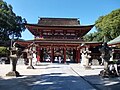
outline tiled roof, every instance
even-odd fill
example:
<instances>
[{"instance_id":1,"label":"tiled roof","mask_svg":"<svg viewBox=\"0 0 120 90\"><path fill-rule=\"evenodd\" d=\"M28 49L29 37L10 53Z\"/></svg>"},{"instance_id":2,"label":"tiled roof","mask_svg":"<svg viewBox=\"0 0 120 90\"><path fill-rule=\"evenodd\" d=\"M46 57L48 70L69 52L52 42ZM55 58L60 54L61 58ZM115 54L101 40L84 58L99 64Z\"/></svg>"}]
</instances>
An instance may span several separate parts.
<instances>
[{"instance_id":1,"label":"tiled roof","mask_svg":"<svg viewBox=\"0 0 120 90\"><path fill-rule=\"evenodd\" d=\"M108 42L108 44L119 44L120 42L120 36L119 36L114 39Z\"/></svg>"},{"instance_id":2,"label":"tiled roof","mask_svg":"<svg viewBox=\"0 0 120 90\"><path fill-rule=\"evenodd\" d=\"M80 22L78 18L40 18L40 20L38 22L39 25L48 26L79 26L80 24Z\"/></svg>"}]
</instances>

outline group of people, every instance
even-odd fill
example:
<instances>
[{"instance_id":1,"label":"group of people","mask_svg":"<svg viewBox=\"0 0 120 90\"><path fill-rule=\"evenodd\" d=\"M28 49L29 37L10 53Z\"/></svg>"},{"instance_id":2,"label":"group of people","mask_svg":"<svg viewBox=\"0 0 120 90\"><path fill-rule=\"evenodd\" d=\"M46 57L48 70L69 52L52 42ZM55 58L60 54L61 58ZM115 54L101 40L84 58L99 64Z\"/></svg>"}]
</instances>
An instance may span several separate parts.
<instances>
[{"instance_id":1,"label":"group of people","mask_svg":"<svg viewBox=\"0 0 120 90\"><path fill-rule=\"evenodd\" d=\"M57 62L62 63L63 59L59 56L60 57L55 57L54 61L59 61Z\"/></svg>"}]
</instances>

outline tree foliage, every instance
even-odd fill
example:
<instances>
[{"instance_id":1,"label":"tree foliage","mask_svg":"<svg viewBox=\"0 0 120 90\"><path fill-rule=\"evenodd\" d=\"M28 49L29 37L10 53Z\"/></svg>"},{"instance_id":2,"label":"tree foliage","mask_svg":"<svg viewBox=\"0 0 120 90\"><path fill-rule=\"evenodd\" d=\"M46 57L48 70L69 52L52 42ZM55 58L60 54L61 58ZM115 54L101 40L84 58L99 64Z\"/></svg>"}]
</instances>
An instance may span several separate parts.
<instances>
[{"instance_id":1,"label":"tree foliage","mask_svg":"<svg viewBox=\"0 0 120 90\"><path fill-rule=\"evenodd\" d=\"M7 50L7 47L0 47L0 56L5 56L9 55L9 50Z\"/></svg>"},{"instance_id":2,"label":"tree foliage","mask_svg":"<svg viewBox=\"0 0 120 90\"><path fill-rule=\"evenodd\" d=\"M95 26L99 33L102 37L103 38L104 36L107 40L108 41L113 39L120 35L120 9L118 9L113 11L107 15L99 17L97 21L95 22Z\"/></svg>"},{"instance_id":3,"label":"tree foliage","mask_svg":"<svg viewBox=\"0 0 120 90\"><path fill-rule=\"evenodd\" d=\"M0 0L0 40L8 40L10 35L14 35L16 37L21 37L21 32L25 30L25 25L23 24L27 22L26 21L24 18L23 20L21 16L17 16L13 11L13 10L12 6L7 4L7 3L2 0Z\"/></svg>"},{"instance_id":4,"label":"tree foliage","mask_svg":"<svg viewBox=\"0 0 120 90\"><path fill-rule=\"evenodd\" d=\"M120 9L116 9L118 10L115 10L108 14L104 16L100 16L98 19L97 21L96 19L95 26L97 30L97 32L92 33L88 34L83 37L85 39L83 40L90 41L103 41L101 42L105 41L106 38L106 41L112 40L113 39L120 35Z\"/></svg>"},{"instance_id":5,"label":"tree foliage","mask_svg":"<svg viewBox=\"0 0 120 90\"><path fill-rule=\"evenodd\" d=\"M103 41L103 39L100 34L99 32L93 32L95 33L90 33L84 36L83 39L86 41Z\"/></svg>"}]
</instances>

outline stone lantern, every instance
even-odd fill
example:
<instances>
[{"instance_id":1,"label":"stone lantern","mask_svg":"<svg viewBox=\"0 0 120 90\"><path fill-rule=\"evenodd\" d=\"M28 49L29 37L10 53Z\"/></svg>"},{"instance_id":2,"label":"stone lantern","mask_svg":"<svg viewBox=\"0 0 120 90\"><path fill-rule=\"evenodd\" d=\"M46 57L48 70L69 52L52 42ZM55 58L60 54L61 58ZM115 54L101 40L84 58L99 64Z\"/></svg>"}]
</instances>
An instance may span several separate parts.
<instances>
[{"instance_id":1,"label":"stone lantern","mask_svg":"<svg viewBox=\"0 0 120 90\"><path fill-rule=\"evenodd\" d=\"M119 62L118 61L110 60L111 57L112 59L113 54L112 56L113 52L112 54L112 48L110 48L107 44L107 42L104 42L104 43L101 49L100 48L101 56L101 57L104 61L104 70L100 71L100 76L105 77L115 76L119 76L120 74L119 73L118 66Z\"/></svg>"},{"instance_id":2,"label":"stone lantern","mask_svg":"<svg viewBox=\"0 0 120 90\"><path fill-rule=\"evenodd\" d=\"M82 54L81 55L82 59L81 64L82 65L86 67L89 67L89 59L92 57L90 55L91 51L89 51L88 47L84 47L81 51Z\"/></svg>"},{"instance_id":3,"label":"stone lantern","mask_svg":"<svg viewBox=\"0 0 120 90\"><path fill-rule=\"evenodd\" d=\"M15 43L14 43L12 48L11 46L10 55L10 59L12 63L12 71L9 72L5 75L8 76L18 76L16 77L20 76L19 72L17 70L16 72L16 67L17 61L20 55L20 51L21 52L19 48L15 46L17 44Z\"/></svg>"},{"instance_id":4,"label":"stone lantern","mask_svg":"<svg viewBox=\"0 0 120 90\"><path fill-rule=\"evenodd\" d=\"M107 42L104 42L104 43L101 49L100 48L101 56L101 57L104 61L104 68L107 69L108 69L108 63L110 59L112 56L112 50L107 44Z\"/></svg>"},{"instance_id":5,"label":"stone lantern","mask_svg":"<svg viewBox=\"0 0 120 90\"><path fill-rule=\"evenodd\" d=\"M34 69L33 65L32 65L33 53L33 47L31 47L28 49L28 53L29 65L27 68L28 69Z\"/></svg>"}]
</instances>

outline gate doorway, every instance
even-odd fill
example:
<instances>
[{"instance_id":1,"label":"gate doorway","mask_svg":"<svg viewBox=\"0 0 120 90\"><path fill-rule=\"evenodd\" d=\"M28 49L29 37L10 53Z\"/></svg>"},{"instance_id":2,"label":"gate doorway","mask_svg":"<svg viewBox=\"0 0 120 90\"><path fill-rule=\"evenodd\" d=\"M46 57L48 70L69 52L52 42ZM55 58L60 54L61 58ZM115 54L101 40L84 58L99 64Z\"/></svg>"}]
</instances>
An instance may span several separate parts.
<instances>
[{"instance_id":1,"label":"gate doorway","mask_svg":"<svg viewBox=\"0 0 120 90\"><path fill-rule=\"evenodd\" d=\"M37 49L40 51L36 51L39 53L40 57L40 62L45 62L60 63L78 63L78 56L80 56L80 51L75 49L76 48L72 48L58 47L45 47Z\"/></svg>"}]
</instances>

